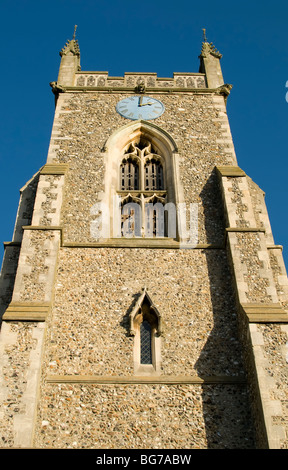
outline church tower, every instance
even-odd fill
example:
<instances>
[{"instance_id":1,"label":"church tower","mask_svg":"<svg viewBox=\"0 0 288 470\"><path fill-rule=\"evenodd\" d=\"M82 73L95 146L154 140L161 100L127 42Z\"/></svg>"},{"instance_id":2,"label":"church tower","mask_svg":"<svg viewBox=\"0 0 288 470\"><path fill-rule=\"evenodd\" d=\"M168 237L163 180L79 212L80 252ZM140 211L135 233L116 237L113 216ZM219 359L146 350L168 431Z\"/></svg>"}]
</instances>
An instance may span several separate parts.
<instances>
[{"instance_id":1,"label":"church tower","mask_svg":"<svg viewBox=\"0 0 288 470\"><path fill-rule=\"evenodd\" d=\"M238 165L225 106L232 87L224 81L220 65L221 55L204 34L198 72L176 73L165 79L152 72L126 72L123 77L112 77L106 72L81 71L79 46L75 34L60 53L61 59L58 79L50 84L55 97L55 113L47 161L22 189L13 240L5 243L0 289L1 328L0 335L0 415L2 448L189 449L284 449L288 447L287 382L288 282L280 246L275 245L262 191Z\"/></svg>"}]
</instances>

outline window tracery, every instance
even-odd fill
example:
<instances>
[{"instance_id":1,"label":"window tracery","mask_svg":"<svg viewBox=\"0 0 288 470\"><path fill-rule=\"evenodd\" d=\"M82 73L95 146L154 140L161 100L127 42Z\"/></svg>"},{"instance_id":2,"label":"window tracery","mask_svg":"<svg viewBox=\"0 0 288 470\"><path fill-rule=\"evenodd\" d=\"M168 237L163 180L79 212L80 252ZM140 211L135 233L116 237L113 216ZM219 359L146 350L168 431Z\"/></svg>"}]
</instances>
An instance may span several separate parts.
<instances>
[{"instance_id":1,"label":"window tracery","mask_svg":"<svg viewBox=\"0 0 288 470\"><path fill-rule=\"evenodd\" d=\"M154 147L150 141L141 138L136 141L129 143L124 151L124 155L120 167L120 184L121 206L121 235L131 237L143 236L150 237L163 237L167 236L165 228L167 223L165 221L166 217L164 206L166 201L167 193L165 186L164 169L164 162L163 158Z\"/></svg>"}]
</instances>

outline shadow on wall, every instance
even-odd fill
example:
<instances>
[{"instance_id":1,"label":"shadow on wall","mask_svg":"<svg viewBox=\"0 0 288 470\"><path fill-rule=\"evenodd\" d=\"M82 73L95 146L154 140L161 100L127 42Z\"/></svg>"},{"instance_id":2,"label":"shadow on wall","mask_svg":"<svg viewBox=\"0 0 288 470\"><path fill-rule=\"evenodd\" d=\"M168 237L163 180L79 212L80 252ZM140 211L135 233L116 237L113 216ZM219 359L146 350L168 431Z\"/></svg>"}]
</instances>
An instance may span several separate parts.
<instances>
[{"instance_id":1,"label":"shadow on wall","mask_svg":"<svg viewBox=\"0 0 288 470\"><path fill-rule=\"evenodd\" d=\"M31 225L36 194L37 187L39 179L39 171L33 177L22 189L20 199L16 222L12 242L6 246L3 258L0 280L0 321L12 299L20 252L23 233L23 225Z\"/></svg>"},{"instance_id":2,"label":"shadow on wall","mask_svg":"<svg viewBox=\"0 0 288 470\"><path fill-rule=\"evenodd\" d=\"M225 250L217 250L206 250L206 254L210 284L210 291L213 313L213 328L195 366L198 374L202 379L213 376L221 377L219 384L203 384L202 389L203 415L204 416L208 448L229 449L255 449L255 434L249 399L249 394L238 327L236 304L233 288L233 283Z\"/></svg>"},{"instance_id":3,"label":"shadow on wall","mask_svg":"<svg viewBox=\"0 0 288 470\"><path fill-rule=\"evenodd\" d=\"M211 376L220 376L225 379L218 384L203 384L202 389L203 410L208 444L208 448L228 449L255 449L255 432L251 412L248 389L239 332L234 283L225 246L225 231L223 206L217 176L213 170L201 194L203 204L206 234L208 242L223 246L223 249L217 249L205 250L208 268L210 291L213 313L213 328L196 364L198 375L203 378Z\"/></svg>"}]
</instances>

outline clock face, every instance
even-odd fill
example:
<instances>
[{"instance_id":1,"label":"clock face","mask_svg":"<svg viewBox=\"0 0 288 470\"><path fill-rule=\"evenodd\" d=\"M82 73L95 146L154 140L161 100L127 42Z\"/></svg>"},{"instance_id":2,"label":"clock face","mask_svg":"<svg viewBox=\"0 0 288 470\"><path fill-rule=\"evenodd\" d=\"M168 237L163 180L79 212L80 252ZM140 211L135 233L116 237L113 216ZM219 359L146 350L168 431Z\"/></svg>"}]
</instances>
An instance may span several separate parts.
<instances>
[{"instance_id":1,"label":"clock face","mask_svg":"<svg viewBox=\"0 0 288 470\"><path fill-rule=\"evenodd\" d=\"M164 106L160 101L150 97L141 95L142 96L131 96L122 100L117 103L116 109L119 114L125 118L133 120L151 120L161 116L165 109Z\"/></svg>"}]
</instances>

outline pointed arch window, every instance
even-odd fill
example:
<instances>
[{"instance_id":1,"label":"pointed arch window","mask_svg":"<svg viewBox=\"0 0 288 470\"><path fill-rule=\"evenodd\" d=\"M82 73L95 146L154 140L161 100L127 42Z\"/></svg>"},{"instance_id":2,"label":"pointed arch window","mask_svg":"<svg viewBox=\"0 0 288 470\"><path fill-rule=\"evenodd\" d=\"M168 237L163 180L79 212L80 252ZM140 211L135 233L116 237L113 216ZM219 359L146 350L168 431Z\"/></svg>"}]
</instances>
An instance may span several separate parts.
<instances>
[{"instance_id":1,"label":"pointed arch window","mask_svg":"<svg viewBox=\"0 0 288 470\"><path fill-rule=\"evenodd\" d=\"M164 190L163 167L161 161L157 160L154 158L150 159L147 159L144 169L145 169L145 190L150 191Z\"/></svg>"},{"instance_id":2,"label":"pointed arch window","mask_svg":"<svg viewBox=\"0 0 288 470\"><path fill-rule=\"evenodd\" d=\"M133 197L130 193L122 199L121 206L121 232L122 236L129 237L140 237L141 235L142 220L141 213L141 200L135 196Z\"/></svg>"},{"instance_id":3,"label":"pointed arch window","mask_svg":"<svg viewBox=\"0 0 288 470\"><path fill-rule=\"evenodd\" d=\"M128 159L123 159L121 166L121 185L120 183L121 190L139 190L139 167L138 162L134 160L131 158L126 158Z\"/></svg>"},{"instance_id":4,"label":"pointed arch window","mask_svg":"<svg viewBox=\"0 0 288 470\"><path fill-rule=\"evenodd\" d=\"M165 185L164 166L164 159L157 150L153 146L151 142L142 138L139 138L128 145L124 153L120 166L120 179L121 211L121 236L130 236L161 237L167 236L166 223L167 214L160 208L161 204L164 208L167 198L167 193ZM131 226L138 227L140 226L140 230L127 230L127 204L129 204L129 214ZM141 216L136 220L139 211L131 209L131 203L139 205ZM154 209L150 207L155 204L159 205Z\"/></svg>"},{"instance_id":5,"label":"pointed arch window","mask_svg":"<svg viewBox=\"0 0 288 470\"><path fill-rule=\"evenodd\" d=\"M152 364L152 348L151 344L152 334L151 327L150 323L146 320L144 320L140 325L140 363L143 364Z\"/></svg>"},{"instance_id":6,"label":"pointed arch window","mask_svg":"<svg viewBox=\"0 0 288 470\"><path fill-rule=\"evenodd\" d=\"M152 301L146 289L145 288L137 303L130 314L130 334L134 336L134 369L135 373L148 374L160 373L161 363L161 346L160 346L162 330L161 325L161 316L158 310Z\"/></svg>"}]
</instances>

